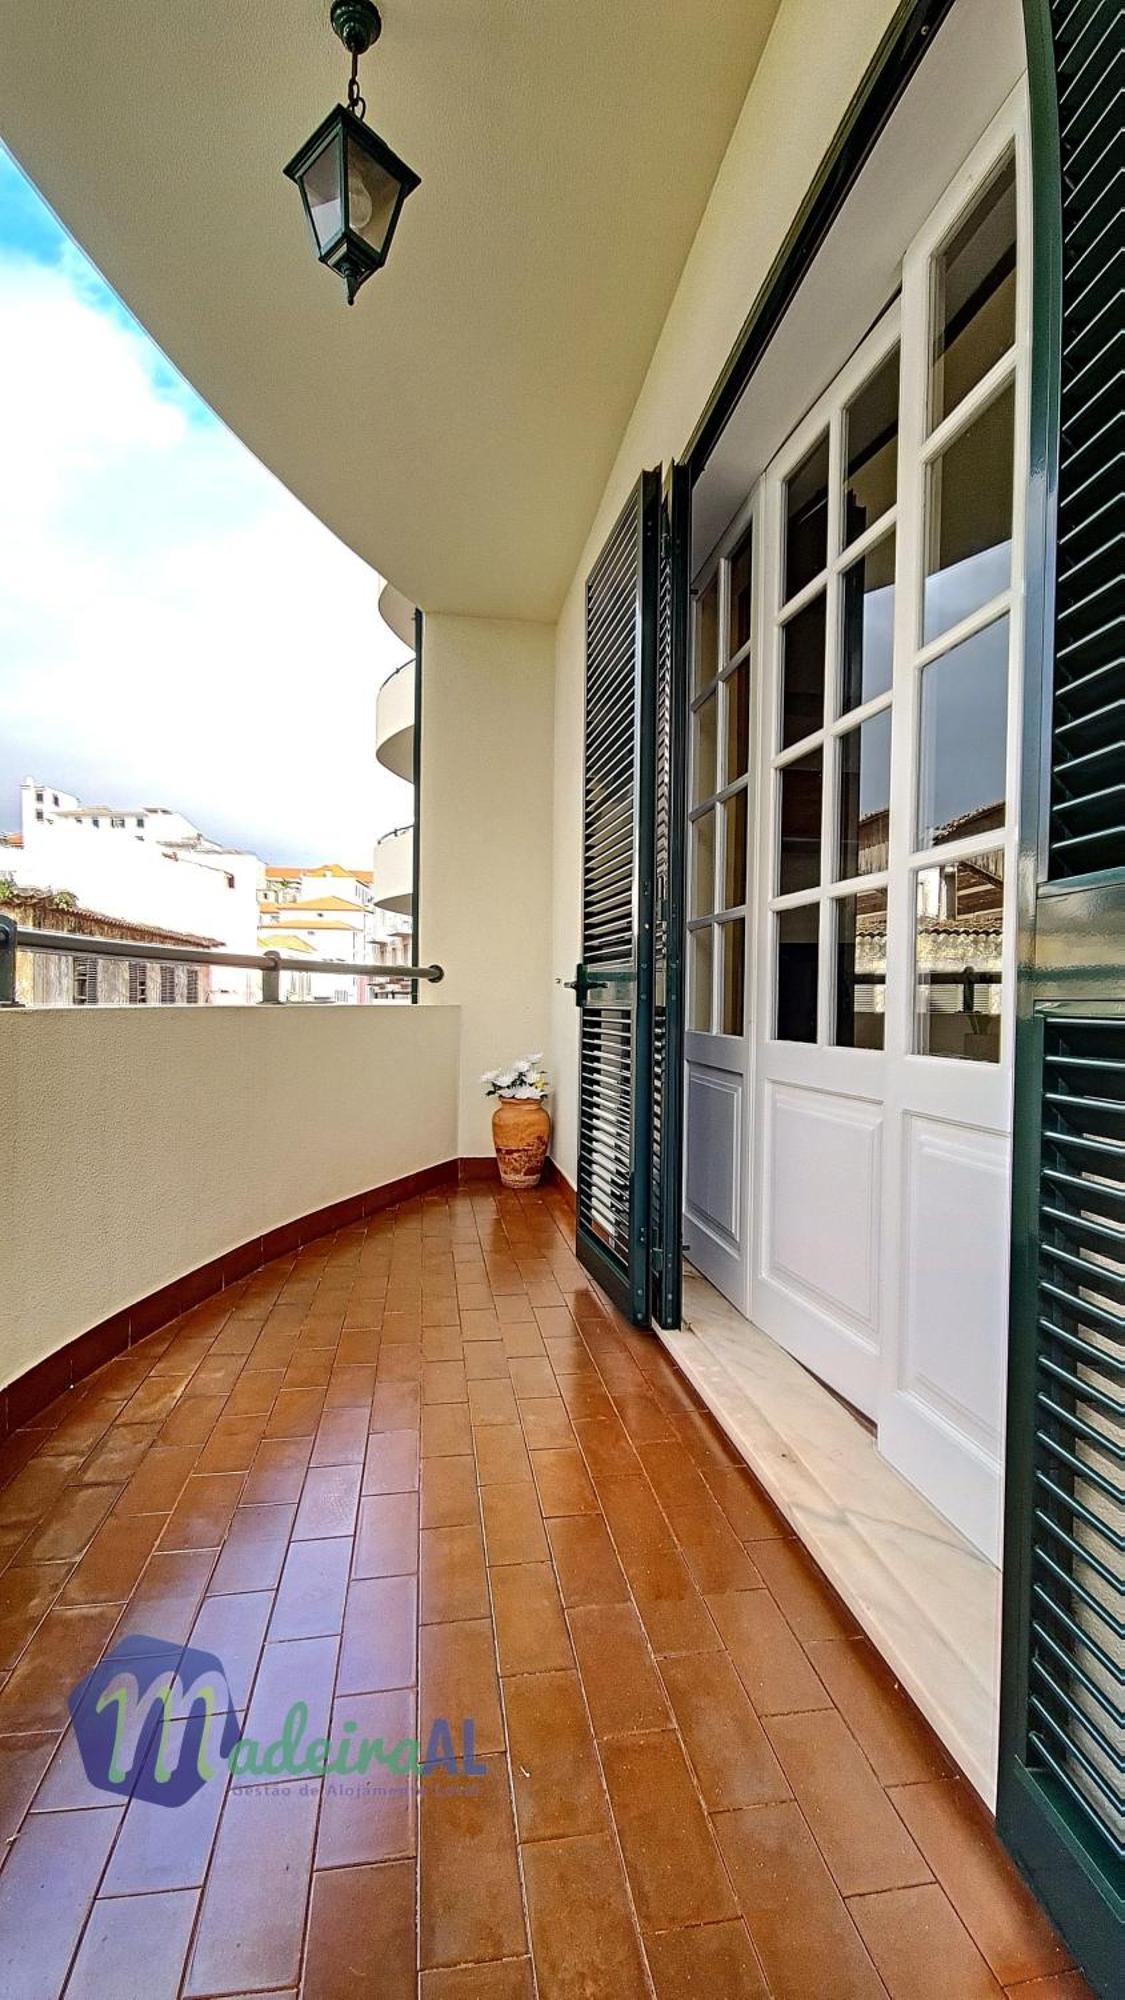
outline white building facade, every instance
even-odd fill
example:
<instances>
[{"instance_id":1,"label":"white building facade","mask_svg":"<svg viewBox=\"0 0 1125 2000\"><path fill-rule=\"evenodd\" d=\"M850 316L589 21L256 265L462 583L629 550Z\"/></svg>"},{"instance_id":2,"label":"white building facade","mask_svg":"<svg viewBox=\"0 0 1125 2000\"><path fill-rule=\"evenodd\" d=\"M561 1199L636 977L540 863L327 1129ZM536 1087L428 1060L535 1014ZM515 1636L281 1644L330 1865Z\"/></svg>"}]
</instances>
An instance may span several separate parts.
<instances>
[{"instance_id":1,"label":"white building facade","mask_svg":"<svg viewBox=\"0 0 1125 2000\"><path fill-rule=\"evenodd\" d=\"M73 795L29 777L20 788L20 846L5 848L4 870L21 886L70 892L82 905L131 922L158 923L171 929L216 938L219 950L249 955L257 952L257 896L262 864L255 854L226 848L208 838L180 812L157 806L123 808L85 805ZM211 985L212 1004L244 1003L256 997L256 974L216 966Z\"/></svg>"}]
</instances>

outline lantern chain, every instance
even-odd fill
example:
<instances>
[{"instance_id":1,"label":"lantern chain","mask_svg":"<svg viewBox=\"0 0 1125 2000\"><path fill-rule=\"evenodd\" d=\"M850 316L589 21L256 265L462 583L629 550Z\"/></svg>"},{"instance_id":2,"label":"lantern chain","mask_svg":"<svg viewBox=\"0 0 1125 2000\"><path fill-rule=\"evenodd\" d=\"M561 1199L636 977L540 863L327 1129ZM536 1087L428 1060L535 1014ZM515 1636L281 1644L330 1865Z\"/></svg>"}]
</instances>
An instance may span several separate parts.
<instances>
[{"instance_id":1,"label":"lantern chain","mask_svg":"<svg viewBox=\"0 0 1125 2000\"><path fill-rule=\"evenodd\" d=\"M361 93L358 78L359 49L353 47L351 54L351 74L349 80L347 94L348 107L362 122L366 115L366 102Z\"/></svg>"}]
</instances>

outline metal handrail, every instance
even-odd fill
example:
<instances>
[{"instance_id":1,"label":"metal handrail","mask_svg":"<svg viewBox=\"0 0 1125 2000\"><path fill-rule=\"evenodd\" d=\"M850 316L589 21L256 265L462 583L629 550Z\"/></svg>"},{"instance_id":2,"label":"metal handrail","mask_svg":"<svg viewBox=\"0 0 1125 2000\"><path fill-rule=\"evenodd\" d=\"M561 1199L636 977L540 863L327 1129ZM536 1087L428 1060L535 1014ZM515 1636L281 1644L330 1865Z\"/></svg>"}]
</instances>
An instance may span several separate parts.
<instances>
[{"instance_id":1,"label":"metal handrail","mask_svg":"<svg viewBox=\"0 0 1125 2000\"><path fill-rule=\"evenodd\" d=\"M412 654L402 662L386 676L385 680L381 683L378 691L379 695L397 676L408 668L416 666L416 656Z\"/></svg>"},{"instance_id":2,"label":"metal handrail","mask_svg":"<svg viewBox=\"0 0 1125 2000\"><path fill-rule=\"evenodd\" d=\"M273 951L252 955L193 947L134 943L130 941L22 928L9 917L0 915L0 1006L15 1006L15 958L19 950L159 963L220 966L257 971L262 973L262 1000L267 1003L280 1002L280 972L303 971L368 977L381 980L439 982L445 977L442 965L379 966L347 961L291 959Z\"/></svg>"}]
</instances>

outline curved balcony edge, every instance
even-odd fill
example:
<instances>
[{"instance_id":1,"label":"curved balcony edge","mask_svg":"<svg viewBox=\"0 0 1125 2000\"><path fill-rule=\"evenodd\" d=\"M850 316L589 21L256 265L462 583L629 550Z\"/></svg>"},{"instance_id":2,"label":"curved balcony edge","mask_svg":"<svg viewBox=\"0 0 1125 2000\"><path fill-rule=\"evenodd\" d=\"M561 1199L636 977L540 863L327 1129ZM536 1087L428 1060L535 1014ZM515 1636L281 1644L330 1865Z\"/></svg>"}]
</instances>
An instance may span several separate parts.
<instances>
[{"instance_id":1,"label":"curved balcony edge","mask_svg":"<svg viewBox=\"0 0 1125 2000\"><path fill-rule=\"evenodd\" d=\"M409 825L391 830L376 842L373 855L373 893L376 904L387 912L407 916L412 914L413 892L414 826Z\"/></svg>"},{"instance_id":2,"label":"curved balcony edge","mask_svg":"<svg viewBox=\"0 0 1125 2000\"><path fill-rule=\"evenodd\" d=\"M377 690L376 702L375 753L378 763L408 784L414 780L416 662L413 656L393 671Z\"/></svg>"}]
</instances>

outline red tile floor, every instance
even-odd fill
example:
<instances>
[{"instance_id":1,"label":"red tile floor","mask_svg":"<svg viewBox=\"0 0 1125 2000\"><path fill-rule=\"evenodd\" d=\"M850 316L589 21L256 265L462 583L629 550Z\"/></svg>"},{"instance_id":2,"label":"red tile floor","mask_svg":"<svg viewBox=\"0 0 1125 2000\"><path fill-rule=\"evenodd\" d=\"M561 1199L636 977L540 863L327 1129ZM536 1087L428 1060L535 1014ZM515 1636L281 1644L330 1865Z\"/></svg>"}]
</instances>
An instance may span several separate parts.
<instances>
[{"instance_id":1,"label":"red tile floor","mask_svg":"<svg viewBox=\"0 0 1125 2000\"><path fill-rule=\"evenodd\" d=\"M657 1343L616 1319L576 1265L560 1200L473 1191L416 1201L271 1265L115 1360L0 1449L0 1836L0 1992L6 2000L151 2000L237 1994L390 2000L630 2000L631 1995L923 2000L1078 2000L1088 1991L1056 1936L1006 1862L964 1784ZM310 1737L427 1741L433 1718L473 1719L479 1774L391 1772L256 1782L222 1764L191 1801L174 1808L94 1788L65 1723L67 1690L127 1633L204 1646L223 1660L232 1708L261 1746L277 1738L291 1704L306 1703Z\"/></svg>"}]
</instances>

